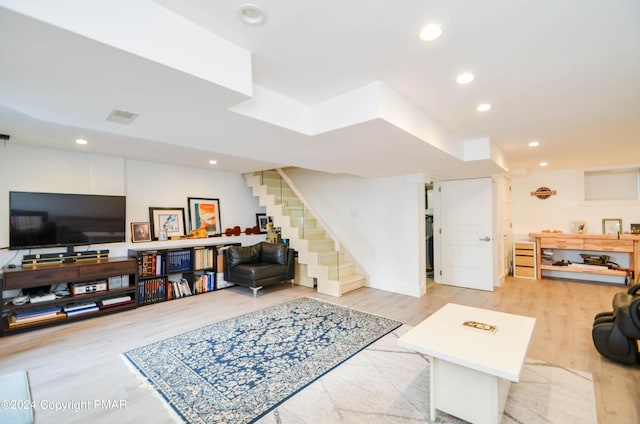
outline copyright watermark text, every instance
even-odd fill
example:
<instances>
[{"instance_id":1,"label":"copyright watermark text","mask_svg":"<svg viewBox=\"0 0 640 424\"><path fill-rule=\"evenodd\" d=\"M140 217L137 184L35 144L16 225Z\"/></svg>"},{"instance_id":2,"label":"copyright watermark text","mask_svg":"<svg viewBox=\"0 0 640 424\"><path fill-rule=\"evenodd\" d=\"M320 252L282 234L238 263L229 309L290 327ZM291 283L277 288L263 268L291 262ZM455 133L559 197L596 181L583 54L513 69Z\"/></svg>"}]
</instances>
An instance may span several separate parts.
<instances>
[{"instance_id":1,"label":"copyright watermark text","mask_svg":"<svg viewBox=\"0 0 640 424\"><path fill-rule=\"evenodd\" d=\"M127 408L127 400L123 399L116 400L114 399L106 399L84 400L74 401L24 400L0 400L0 409L5 410L14 410L31 409L50 410L58 412L78 412L84 410L118 410Z\"/></svg>"}]
</instances>

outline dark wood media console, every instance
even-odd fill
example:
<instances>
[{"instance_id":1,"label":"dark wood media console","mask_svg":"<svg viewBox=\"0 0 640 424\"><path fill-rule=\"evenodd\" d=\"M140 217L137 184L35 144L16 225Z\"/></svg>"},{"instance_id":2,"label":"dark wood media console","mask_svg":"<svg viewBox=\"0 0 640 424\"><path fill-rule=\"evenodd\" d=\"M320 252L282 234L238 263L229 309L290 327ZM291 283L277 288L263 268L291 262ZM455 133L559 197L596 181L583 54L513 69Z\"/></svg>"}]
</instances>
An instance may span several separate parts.
<instances>
[{"instance_id":1,"label":"dark wood media console","mask_svg":"<svg viewBox=\"0 0 640 424\"><path fill-rule=\"evenodd\" d=\"M51 264L5 269L3 275L2 290L20 289L24 291L41 287L46 289L55 284L66 283L70 290L70 295L40 302L17 305L0 298L0 304L2 319L0 327L2 335L89 318L135 308L137 304L135 279L136 269L136 259L123 257L88 261L84 260L70 263ZM65 313L64 308L70 309L72 305L84 304L93 301L98 309L79 314ZM71 286L75 283L85 283L91 287L106 284L106 289L93 291L74 295ZM111 286L109 278L127 276L128 286L122 287ZM60 313L39 315L39 311L54 309L58 307L61 309ZM22 322L16 322L16 316L27 316ZM121 301L128 296L131 301ZM110 304L110 300L115 302Z\"/></svg>"}]
</instances>

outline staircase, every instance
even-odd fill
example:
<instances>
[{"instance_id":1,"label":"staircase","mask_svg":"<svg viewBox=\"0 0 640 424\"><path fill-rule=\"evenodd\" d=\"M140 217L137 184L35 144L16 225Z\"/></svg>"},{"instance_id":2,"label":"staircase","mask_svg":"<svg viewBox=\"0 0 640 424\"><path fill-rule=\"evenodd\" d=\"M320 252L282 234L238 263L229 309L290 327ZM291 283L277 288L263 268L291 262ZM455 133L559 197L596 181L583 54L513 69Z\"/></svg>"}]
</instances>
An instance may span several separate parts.
<instances>
[{"instance_id":1,"label":"staircase","mask_svg":"<svg viewBox=\"0 0 640 424\"><path fill-rule=\"evenodd\" d=\"M352 290L365 286L367 281L366 276L358 271L355 261L345 250L341 249L336 237L332 237L297 194L295 188L282 170L268 170L245 175L247 185L253 190L253 195L258 197L260 205L265 206L267 215L272 217L274 227L281 227L281 237L289 239L289 245L298 252L298 264L306 265L307 275L315 280L318 293L325 294L338 297Z\"/></svg>"}]
</instances>

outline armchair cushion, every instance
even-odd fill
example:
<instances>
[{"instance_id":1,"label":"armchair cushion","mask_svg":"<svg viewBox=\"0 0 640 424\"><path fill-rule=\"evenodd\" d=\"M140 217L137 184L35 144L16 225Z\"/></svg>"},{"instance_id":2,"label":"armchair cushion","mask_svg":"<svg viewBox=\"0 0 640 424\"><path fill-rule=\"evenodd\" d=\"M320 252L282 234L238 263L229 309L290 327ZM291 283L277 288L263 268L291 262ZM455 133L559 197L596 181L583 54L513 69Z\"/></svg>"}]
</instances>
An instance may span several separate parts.
<instances>
[{"instance_id":1,"label":"armchair cushion","mask_svg":"<svg viewBox=\"0 0 640 424\"><path fill-rule=\"evenodd\" d=\"M276 244L270 243L262 243L262 252L261 256L262 262L267 263L271 263L281 265L287 265L287 260L288 246L280 243Z\"/></svg>"},{"instance_id":2,"label":"armchair cushion","mask_svg":"<svg viewBox=\"0 0 640 424\"><path fill-rule=\"evenodd\" d=\"M257 244L252 246L233 246L228 249L228 267L233 268L242 264L249 264L259 262L261 257L261 244Z\"/></svg>"}]
</instances>

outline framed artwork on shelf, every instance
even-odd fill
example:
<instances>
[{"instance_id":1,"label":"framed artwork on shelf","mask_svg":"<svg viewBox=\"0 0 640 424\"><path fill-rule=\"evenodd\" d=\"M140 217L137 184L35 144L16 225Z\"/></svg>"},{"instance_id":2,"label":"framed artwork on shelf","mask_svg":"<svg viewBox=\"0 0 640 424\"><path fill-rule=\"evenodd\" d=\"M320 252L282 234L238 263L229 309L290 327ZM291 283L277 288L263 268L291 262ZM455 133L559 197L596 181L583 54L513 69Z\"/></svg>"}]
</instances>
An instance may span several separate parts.
<instances>
[{"instance_id":1,"label":"framed artwork on shelf","mask_svg":"<svg viewBox=\"0 0 640 424\"><path fill-rule=\"evenodd\" d=\"M184 208L172 208L150 207L149 211L151 227L151 233L155 240L166 240L173 236L185 236L185 229Z\"/></svg>"},{"instance_id":2,"label":"framed artwork on shelf","mask_svg":"<svg viewBox=\"0 0 640 424\"><path fill-rule=\"evenodd\" d=\"M146 242L151 241L151 237L150 222L131 222L131 230L132 242L136 243L139 242Z\"/></svg>"},{"instance_id":3,"label":"framed artwork on shelf","mask_svg":"<svg viewBox=\"0 0 640 424\"><path fill-rule=\"evenodd\" d=\"M603 219L602 222L603 230L603 234L612 234L616 235L622 233L622 220L620 219Z\"/></svg>"},{"instance_id":4,"label":"framed artwork on shelf","mask_svg":"<svg viewBox=\"0 0 640 424\"><path fill-rule=\"evenodd\" d=\"M267 233L267 226L269 222L272 222L272 217L268 217L265 213L256 213L256 224L259 228L260 229L260 233Z\"/></svg>"},{"instance_id":5,"label":"framed artwork on shelf","mask_svg":"<svg viewBox=\"0 0 640 424\"><path fill-rule=\"evenodd\" d=\"M208 236L220 235L221 233L220 204L219 199L207 198L200 198L188 197L189 217L189 221L190 231L202 228L206 228Z\"/></svg>"},{"instance_id":6,"label":"framed artwork on shelf","mask_svg":"<svg viewBox=\"0 0 640 424\"><path fill-rule=\"evenodd\" d=\"M586 222L582 221L573 221L571 224L572 233L577 234L582 234L586 233Z\"/></svg>"}]
</instances>

